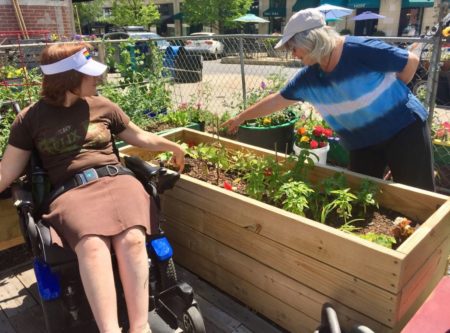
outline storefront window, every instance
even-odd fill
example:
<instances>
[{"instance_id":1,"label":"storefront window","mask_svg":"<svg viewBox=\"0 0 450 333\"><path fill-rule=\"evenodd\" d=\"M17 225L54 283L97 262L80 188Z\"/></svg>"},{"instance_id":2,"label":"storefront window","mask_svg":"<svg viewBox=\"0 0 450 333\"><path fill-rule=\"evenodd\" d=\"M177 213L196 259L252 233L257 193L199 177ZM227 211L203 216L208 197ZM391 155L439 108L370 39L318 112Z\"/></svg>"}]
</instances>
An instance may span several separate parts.
<instances>
[{"instance_id":1,"label":"storefront window","mask_svg":"<svg viewBox=\"0 0 450 333\"><path fill-rule=\"evenodd\" d=\"M286 21L285 14L286 16L286 0L271 0L270 3L270 7L272 10L272 15L270 15L269 20L270 20L269 27L269 34L274 33L281 33Z\"/></svg>"},{"instance_id":2,"label":"storefront window","mask_svg":"<svg viewBox=\"0 0 450 333\"><path fill-rule=\"evenodd\" d=\"M418 36L421 34L421 30L423 14L423 8L403 8L401 11L400 18L398 35L404 37L409 37Z\"/></svg>"},{"instance_id":3,"label":"storefront window","mask_svg":"<svg viewBox=\"0 0 450 333\"><path fill-rule=\"evenodd\" d=\"M253 0L253 2L249 10L249 12L254 14L258 16L259 16L259 0Z\"/></svg>"},{"instance_id":4,"label":"storefront window","mask_svg":"<svg viewBox=\"0 0 450 333\"><path fill-rule=\"evenodd\" d=\"M270 6L270 7L277 8L286 8L286 0L272 0Z\"/></svg>"}]
</instances>

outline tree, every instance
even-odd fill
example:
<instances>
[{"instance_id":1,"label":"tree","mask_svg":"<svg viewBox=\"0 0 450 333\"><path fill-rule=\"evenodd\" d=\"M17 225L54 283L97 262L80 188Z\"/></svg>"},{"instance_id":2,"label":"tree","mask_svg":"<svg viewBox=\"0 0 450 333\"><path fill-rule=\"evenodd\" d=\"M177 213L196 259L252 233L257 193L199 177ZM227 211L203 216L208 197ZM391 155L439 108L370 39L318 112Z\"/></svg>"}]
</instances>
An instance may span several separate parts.
<instances>
[{"instance_id":1,"label":"tree","mask_svg":"<svg viewBox=\"0 0 450 333\"><path fill-rule=\"evenodd\" d=\"M182 11L185 17L185 20L193 24L201 24L208 25L216 29L220 32L222 32L224 27L229 27L236 26L236 22L232 20L248 12L254 0L185 0Z\"/></svg>"},{"instance_id":2,"label":"tree","mask_svg":"<svg viewBox=\"0 0 450 333\"><path fill-rule=\"evenodd\" d=\"M76 22L77 30L82 28L84 26L90 24L94 22L101 21L103 17L103 12L102 8L103 6L104 0L95 0L85 3L79 3L73 4L74 8L75 22ZM78 22L77 16L78 14L79 20ZM80 24L80 26L77 25Z\"/></svg>"},{"instance_id":3,"label":"tree","mask_svg":"<svg viewBox=\"0 0 450 333\"><path fill-rule=\"evenodd\" d=\"M156 22L160 19L160 15L156 5L152 2L146 5L143 0L113 0L112 14L109 20L112 23L118 26L140 25L148 28L151 25Z\"/></svg>"}]
</instances>

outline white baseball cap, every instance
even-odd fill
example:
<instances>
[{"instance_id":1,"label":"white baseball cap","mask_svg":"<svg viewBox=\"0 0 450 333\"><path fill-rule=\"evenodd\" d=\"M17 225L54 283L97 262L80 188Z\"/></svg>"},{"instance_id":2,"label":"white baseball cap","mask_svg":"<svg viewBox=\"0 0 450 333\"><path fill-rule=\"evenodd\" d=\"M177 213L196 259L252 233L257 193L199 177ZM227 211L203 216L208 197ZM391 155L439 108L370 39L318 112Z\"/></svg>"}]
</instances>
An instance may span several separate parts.
<instances>
[{"instance_id":1,"label":"white baseball cap","mask_svg":"<svg viewBox=\"0 0 450 333\"><path fill-rule=\"evenodd\" d=\"M93 60L87 48L83 48L83 49L72 55L68 57L54 63L40 66L42 71L46 75L50 75L65 72L71 70L75 70L84 74L92 76L99 76L106 70L107 66L97 61Z\"/></svg>"},{"instance_id":2,"label":"white baseball cap","mask_svg":"<svg viewBox=\"0 0 450 333\"><path fill-rule=\"evenodd\" d=\"M278 49L284 46L285 43L289 40L297 33L321 27L325 26L326 24L324 16L318 9L312 8L301 10L291 16L289 20L284 29L283 35L280 41L276 44L274 48Z\"/></svg>"}]
</instances>

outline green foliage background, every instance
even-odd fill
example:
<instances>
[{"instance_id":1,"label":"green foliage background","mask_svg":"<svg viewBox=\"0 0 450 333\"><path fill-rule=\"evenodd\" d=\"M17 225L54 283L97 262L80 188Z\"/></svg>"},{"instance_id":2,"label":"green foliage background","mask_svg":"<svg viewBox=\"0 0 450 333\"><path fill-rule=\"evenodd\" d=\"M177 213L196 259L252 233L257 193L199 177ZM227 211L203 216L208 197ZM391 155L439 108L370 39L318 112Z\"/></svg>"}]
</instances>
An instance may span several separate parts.
<instances>
[{"instance_id":1,"label":"green foliage background","mask_svg":"<svg viewBox=\"0 0 450 333\"><path fill-rule=\"evenodd\" d=\"M112 15L108 20L109 22L118 26L123 26L138 25L143 26L147 28L152 24L156 22L160 19L160 15L158 10L156 6L153 2L149 2L149 4L145 4L143 0L114 0L112 8Z\"/></svg>"},{"instance_id":2,"label":"green foliage background","mask_svg":"<svg viewBox=\"0 0 450 333\"><path fill-rule=\"evenodd\" d=\"M202 24L210 26L216 29L221 33L225 27L231 27L236 26L237 23L232 20L247 13L253 2L252 0L229 0L225 1L221 0L185 0L182 10L186 20L187 21L193 24Z\"/></svg>"}]
</instances>

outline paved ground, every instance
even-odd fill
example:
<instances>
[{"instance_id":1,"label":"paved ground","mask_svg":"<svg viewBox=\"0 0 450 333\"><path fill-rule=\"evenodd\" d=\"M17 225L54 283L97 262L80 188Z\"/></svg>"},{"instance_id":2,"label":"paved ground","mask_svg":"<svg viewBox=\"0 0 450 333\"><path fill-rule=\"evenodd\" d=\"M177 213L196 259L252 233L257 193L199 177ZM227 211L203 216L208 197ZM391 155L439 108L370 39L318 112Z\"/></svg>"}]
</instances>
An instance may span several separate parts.
<instances>
[{"instance_id":1,"label":"paved ground","mask_svg":"<svg viewBox=\"0 0 450 333\"><path fill-rule=\"evenodd\" d=\"M210 285L193 274L177 265L177 273L179 280L187 282L194 288L195 296L205 321L206 333L282 333L284 332L265 319L259 316L243 305ZM0 272L0 333L45 333L44 322L37 292L36 280L30 263L26 263L6 271ZM174 329L168 326L155 312L150 312L149 317L153 333L181 333L182 329Z\"/></svg>"}]
</instances>

